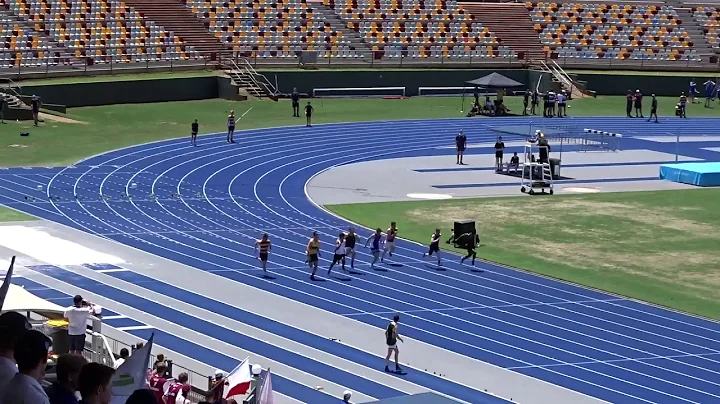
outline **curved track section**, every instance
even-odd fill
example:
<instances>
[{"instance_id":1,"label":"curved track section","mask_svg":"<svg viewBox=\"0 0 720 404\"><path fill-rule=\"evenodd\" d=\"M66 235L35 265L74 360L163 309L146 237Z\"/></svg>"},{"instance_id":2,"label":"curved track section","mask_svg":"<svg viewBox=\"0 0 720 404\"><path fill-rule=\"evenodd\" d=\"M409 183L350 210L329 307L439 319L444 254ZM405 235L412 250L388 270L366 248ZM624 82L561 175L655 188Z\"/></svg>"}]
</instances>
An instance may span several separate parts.
<instances>
[{"instance_id":1,"label":"curved track section","mask_svg":"<svg viewBox=\"0 0 720 404\"><path fill-rule=\"evenodd\" d=\"M222 134L201 137L200 147L191 147L186 139L159 142L110 152L61 170L48 170L47 202L29 203L22 200L36 185L14 177L0 180L3 202L40 217L57 221L224 277L376 327L383 329L392 313L403 312L403 334L433 346L520 373L614 403L720 403L720 324L491 264L478 264L485 272L477 272L448 259L442 272L421 260L425 247L401 240L393 263L374 271L368 268L369 252L359 249L357 272L327 276L320 282L310 281L303 250L311 231L319 231L326 253L321 265L327 268L327 251L337 233L348 228L349 223L318 208L305 196L304 185L314 174L340 164L384 158L450 154L454 151L437 147L450 145L456 131L462 127L472 143L493 141L495 135L482 125L488 120L434 120L336 124L246 131L237 135L237 145L227 145ZM256 353L373 398L395 397L409 392L396 386L356 376L352 370L335 369L317 360L183 313L114 288L104 292L126 305L174 320L177 324ZM379 354L327 342L327 337L312 335L236 309L223 311L208 305L209 310L364 367L383 369ZM409 383L472 403L495 401L469 385L412 368L404 378ZM659 126L626 119L577 118L562 123L639 136L655 135ZM335 402L331 396L278 375L277 391L303 402L318 404ZM274 241L270 266L272 279L261 276L252 243L264 232ZM697 119L685 121L667 120L662 126L663 132L701 135L715 120ZM197 305L189 292L171 291L164 285L137 277L127 280L149 290ZM217 353L201 351L198 359L219 367L232 368L231 359ZM627 138L625 148L653 149L665 145ZM161 345L182 345L176 336L161 334ZM496 119L491 125L517 125L521 120ZM94 284L78 275L67 282ZM704 159L703 151L683 152Z\"/></svg>"}]
</instances>

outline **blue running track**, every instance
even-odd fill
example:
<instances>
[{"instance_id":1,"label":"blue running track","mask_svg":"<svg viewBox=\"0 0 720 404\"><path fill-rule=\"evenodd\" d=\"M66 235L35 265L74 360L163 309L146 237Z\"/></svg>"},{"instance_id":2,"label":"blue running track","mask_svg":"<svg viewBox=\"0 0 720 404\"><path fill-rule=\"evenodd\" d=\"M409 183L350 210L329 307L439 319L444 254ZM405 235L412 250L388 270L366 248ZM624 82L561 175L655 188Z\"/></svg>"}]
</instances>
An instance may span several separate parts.
<instances>
[{"instance_id":1,"label":"blue running track","mask_svg":"<svg viewBox=\"0 0 720 404\"><path fill-rule=\"evenodd\" d=\"M336 165L380 159L455 154L450 146L457 130L463 128L471 143L490 142L497 136L484 127L523 123L521 119L402 121L338 124L253 130L237 134L238 144L227 145L224 134L201 136L200 147L191 147L188 139L170 140L109 152L63 168L16 168L0 170L0 203L30 214L108 238L206 271L382 328L392 313L402 312L405 336L615 403L720 403L720 327L718 323L488 263L478 264L479 273L447 260L445 272L427 267L421 258L426 246L399 241L394 265L375 272L363 266L363 273L325 277L325 282L311 282L305 263L304 248L311 231L318 231L326 247L351 224L319 208L305 196L305 185L313 175ZM177 324L251 351L379 399L403 395L398 391L271 345L59 267L41 266L32 270L162 318L172 318ZM380 358L241 310L130 271L110 271L105 274L369 367L383 368ZM570 118L561 123L625 134L623 148L675 153L676 145L632 138L679 133L683 136L720 135L718 119L667 119L658 125L627 118ZM503 401L420 370L409 369L407 381L470 403L499 403ZM230 370L240 358L230 358L167 333L156 331L158 344L213 366ZM313 404L335 403L338 399L278 376L274 386L279 393ZM262 278L253 249L254 240L265 231L275 243L270 264L273 279ZM718 153L702 149L719 145L709 142L680 143L679 154L704 160L718 160ZM23 285L40 296L66 304L68 296L22 278ZM115 326L132 328L143 323L124 317ZM145 339L150 331L141 329L130 332ZM358 261L369 260L368 251L358 251ZM536 119L537 124L560 124Z\"/></svg>"}]
</instances>

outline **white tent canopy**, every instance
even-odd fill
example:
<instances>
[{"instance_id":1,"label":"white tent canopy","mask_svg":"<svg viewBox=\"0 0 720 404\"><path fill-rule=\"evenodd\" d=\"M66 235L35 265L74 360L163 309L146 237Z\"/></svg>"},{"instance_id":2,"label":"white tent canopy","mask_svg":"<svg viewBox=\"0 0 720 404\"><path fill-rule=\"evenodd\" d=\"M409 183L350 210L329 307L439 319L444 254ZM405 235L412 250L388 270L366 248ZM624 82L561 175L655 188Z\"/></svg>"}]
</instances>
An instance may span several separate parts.
<instances>
[{"instance_id":1,"label":"white tent canopy","mask_svg":"<svg viewBox=\"0 0 720 404\"><path fill-rule=\"evenodd\" d=\"M9 290L2 308L2 312L10 311L25 312L34 312L51 319L61 319L64 315L65 308L54 303L42 299L27 291L20 286L11 284Z\"/></svg>"}]
</instances>

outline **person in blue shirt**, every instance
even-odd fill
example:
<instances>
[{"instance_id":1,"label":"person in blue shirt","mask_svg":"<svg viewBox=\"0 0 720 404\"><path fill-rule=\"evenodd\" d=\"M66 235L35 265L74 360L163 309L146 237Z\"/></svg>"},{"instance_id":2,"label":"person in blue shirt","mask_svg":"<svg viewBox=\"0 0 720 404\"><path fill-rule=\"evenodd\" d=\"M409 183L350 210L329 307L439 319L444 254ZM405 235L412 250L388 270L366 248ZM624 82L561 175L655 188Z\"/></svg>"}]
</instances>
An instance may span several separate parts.
<instances>
[{"instance_id":1,"label":"person in blue shirt","mask_svg":"<svg viewBox=\"0 0 720 404\"><path fill-rule=\"evenodd\" d=\"M716 83L710 79L709 79L704 83L705 95L705 107L709 109L711 101L712 100L716 85Z\"/></svg>"},{"instance_id":2,"label":"person in blue shirt","mask_svg":"<svg viewBox=\"0 0 720 404\"><path fill-rule=\"evenodd\" d=\"M695 96L698 92L696 88L696 83L694 78L690 80L689 87L688 95L689 95L691 103L695 103Z\"/></svg>"},{"instance_id":3,"label":"person in blue shirt","mask_svg":"<svg viewBox=\"0 0 720 404\"><path fill-rule=\"evenodd\" d=\"M46 391L49 398L50 404L77 404L78 402L75 393L78 389L78 380L79 374L82 368L87 362L82 356L66 354L62 354L58 359L56 369L57 381L50 386Z\"/></svg>"}]
</instances>

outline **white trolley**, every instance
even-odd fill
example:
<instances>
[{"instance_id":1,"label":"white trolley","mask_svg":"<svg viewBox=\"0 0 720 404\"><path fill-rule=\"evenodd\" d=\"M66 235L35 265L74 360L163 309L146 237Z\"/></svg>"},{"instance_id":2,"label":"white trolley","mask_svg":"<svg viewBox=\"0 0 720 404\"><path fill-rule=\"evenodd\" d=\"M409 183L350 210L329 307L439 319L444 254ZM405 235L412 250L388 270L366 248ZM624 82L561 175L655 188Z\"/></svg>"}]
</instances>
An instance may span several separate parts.
<instances>
[{"instance_id":1,"label":"white trolley","mask_svg":"<svg viewBox=\"0 0 720 404\"><path fill-rule=\"evenodd\" d=\"M522 166L521 181L521 192L531 195L536 194L536 190L540 190L543 195L547 190L550 195L554 194L552 168L550 164L533 161L532 157L534 151L539 152L541 148L547 148L548 146L539 145L532 141L526 142L524 149L524 162ZM549 155L549 150L547 154Z\"/></svg>"}]
</instances>

